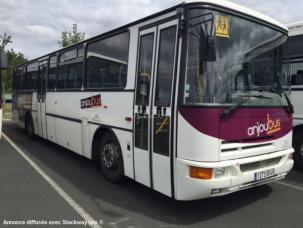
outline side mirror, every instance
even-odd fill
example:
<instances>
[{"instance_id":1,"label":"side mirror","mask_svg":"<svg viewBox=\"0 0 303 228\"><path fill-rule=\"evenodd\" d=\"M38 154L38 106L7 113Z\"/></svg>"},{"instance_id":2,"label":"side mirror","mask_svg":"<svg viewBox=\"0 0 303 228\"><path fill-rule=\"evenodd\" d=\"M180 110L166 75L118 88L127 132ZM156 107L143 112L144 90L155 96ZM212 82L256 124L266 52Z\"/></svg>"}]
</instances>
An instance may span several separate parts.
<instances>
[{"instance_id":1,"label":"side mirror","mask_svg":"<svg viewBox=\"0 0 303 228\"><path fill-rule=\"evenodd\" d=\"M8 66L7 52L6 54L2 49L0 52L0 69L6 69Z\"/></svg>"},{"instance_id":2,"label":"side mirror","mask_svg":"<svg viewBox=\"0 0 303 228\"><path fill-rule=\"evenodd\" d=\"M204 70L205 62L211 62L216 61L215 42L215 37L213 36L208 36L203 39L202 40L202 35L201 37L199 47L199 57L200 55L199 64L200 74L204 74Z\"/></svg>"},{"instance_id":3,"label":"side mirror","mask_svg":"<svg viewBox=\"0 0 303 228\"><path fill-rule=\"evenodd\" d=\"M215 37L213 36L208 36L207 39L207 47L205 59L206 61L210 61L211 62L216 61L215 44Z\"/></svg>"}]
</instances>

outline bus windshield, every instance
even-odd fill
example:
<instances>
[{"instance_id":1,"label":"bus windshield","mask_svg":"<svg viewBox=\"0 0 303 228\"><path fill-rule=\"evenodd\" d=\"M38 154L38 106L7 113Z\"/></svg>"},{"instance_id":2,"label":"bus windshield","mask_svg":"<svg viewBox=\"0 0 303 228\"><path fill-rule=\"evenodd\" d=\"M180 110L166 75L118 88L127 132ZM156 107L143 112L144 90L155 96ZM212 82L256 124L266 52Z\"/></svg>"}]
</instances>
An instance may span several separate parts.
<instances>
[{"instance_id":1,"label":"bus windshield","mask_svg":"<svg viewBox=\"0 0 303 228\"><path fill-rule=\"evenodd\" d=\"M276 30L249 20L215 11L203 9L191 9L188 13L188 19L186 23L186 44L187 42L185 77L183 88L183 104L188 105L205 105L228 106L240 103L244 106L287 106L287 100L283 91L290 83L288 71L286 72L287 67L282 68L282 47L287 39L287 35ZM268 99L260 99L261 95L268 97ZM252 99L245 99L250 95Z\"/></svg>"}]
</instances>

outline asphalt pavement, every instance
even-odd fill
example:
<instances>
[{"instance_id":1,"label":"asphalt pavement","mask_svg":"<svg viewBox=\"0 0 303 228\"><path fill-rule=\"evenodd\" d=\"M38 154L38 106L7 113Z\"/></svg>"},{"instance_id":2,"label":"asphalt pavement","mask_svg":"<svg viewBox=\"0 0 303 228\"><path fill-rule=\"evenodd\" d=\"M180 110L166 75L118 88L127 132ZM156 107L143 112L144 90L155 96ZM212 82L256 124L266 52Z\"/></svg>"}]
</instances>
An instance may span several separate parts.
<instances>
[{"instance_id":1,"label":"asphalt pavement","mask_svg":"<svg viewBox=\"0 0 303 228\"><path fill-rule=\"evenodd\" d=\"M85 220L83 213L97 221L99 227L126 227L130 228L141 227L237 227L303 227L303 172L294 170L283 181L246 190L222 197L189 202L178 202L167 197L131 180L126 180L123 184L117 185L111 183L104 179L97 164L89 160L48 141L39 138L33 141L26 137L25 132L17 127L11 122L4 122L3 131L9 138L48 178L44 178L4 137L0 143L0 227L5 226L4 222L13 221L54 221L61 222L60 228L65 220L75 223L66 227L81 227L85 225L74 225ZM48 180L55 182L55 188ZM65 195L59 193L64 190Z\"/></svg>"}]
</instances>

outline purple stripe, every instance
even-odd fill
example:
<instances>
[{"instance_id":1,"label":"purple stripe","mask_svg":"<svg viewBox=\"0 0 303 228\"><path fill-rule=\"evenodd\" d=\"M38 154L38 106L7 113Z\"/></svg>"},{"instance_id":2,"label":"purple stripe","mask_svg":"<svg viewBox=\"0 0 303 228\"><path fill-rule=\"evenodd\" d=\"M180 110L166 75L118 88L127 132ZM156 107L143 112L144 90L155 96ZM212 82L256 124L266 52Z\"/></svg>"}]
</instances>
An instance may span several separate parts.
<instances>
[{"instance_id":1,"label":"purple stripe","mask_svg":"<svg viewBox=\"0 0 303 228\"><path fill-rule=\"evenodd\" d=\"M230 116L226 118L220 119L220 114L225 108L207 108L203 107L199 108L185 107L180 107L179 112L188 123L197 130L202 133L210 136L224 140L248 140L249 142L256 141L267 141L280 138L289 133L292 129L292 116L287 113L284 108L243 108L238 110Z\"/></svg>"}]
</instances>

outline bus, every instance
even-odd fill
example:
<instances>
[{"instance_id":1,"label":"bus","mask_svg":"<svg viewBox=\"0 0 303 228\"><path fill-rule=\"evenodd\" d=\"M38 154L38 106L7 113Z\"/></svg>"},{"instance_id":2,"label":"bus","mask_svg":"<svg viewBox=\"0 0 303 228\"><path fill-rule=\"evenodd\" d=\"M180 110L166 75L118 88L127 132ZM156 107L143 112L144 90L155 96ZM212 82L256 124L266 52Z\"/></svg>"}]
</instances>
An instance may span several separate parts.
<instances>
[{"instance_id":1,"label":"bus","mask_svg":"<svg viewBox=\"0 0 303 228\"><path fill-rule=\"evenodd\" d=\"M282 24L264 15L230 2L213 0L188 1L116 29L40 57L17 67L14 72L13 109L13 121L31 137L38 136L60 145L80 155L97 161L105 178L113 182L118 182L127 177L176 200L193 200L224 195L284 178L293 166L292 129L292 108L283 83L288 83L287 74L282 74L282 48L288 38L288 29Z\"/></svg>"},{"instance_id":2,"label":"bus","mask_svg":"<svg viewBox=\"0 0 303 228\"><path fill-rule=\"evenodd\" d=\"M291 76L291 100L294 106L294 110L293 123L294 127L293 132L293 146L295 150L294 156L295 166L303 171L303 105L302 101L303 89L303 49L302 51L303 43L303 22L295 22L286 26L289 28L289 36L285 52L285 58L287 61L287 66L289 66L289 72Z\"/></svg>"}]
</instances>

